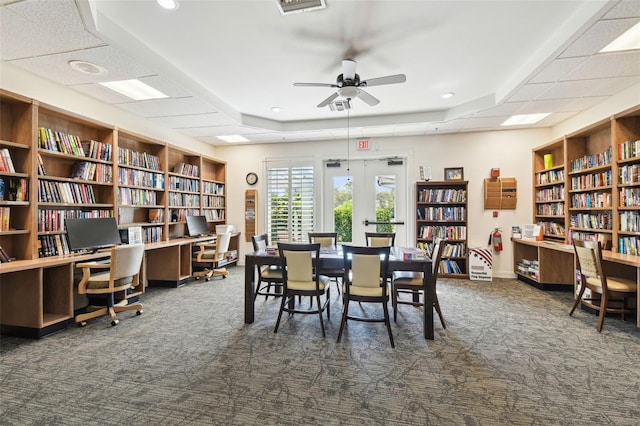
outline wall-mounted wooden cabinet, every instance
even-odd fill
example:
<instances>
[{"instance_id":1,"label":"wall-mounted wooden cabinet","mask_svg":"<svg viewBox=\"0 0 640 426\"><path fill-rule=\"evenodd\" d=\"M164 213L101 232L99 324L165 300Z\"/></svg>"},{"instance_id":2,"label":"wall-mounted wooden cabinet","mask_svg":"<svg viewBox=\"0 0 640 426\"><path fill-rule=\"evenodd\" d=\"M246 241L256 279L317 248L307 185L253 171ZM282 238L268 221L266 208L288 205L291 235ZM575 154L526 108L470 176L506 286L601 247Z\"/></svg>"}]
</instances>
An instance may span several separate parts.
<instances>
[{"instance_id":1,"label":"wall-mounted wooden cabinet","mask_svg":"<svg viewBox=\"0 0 640 426\"><path fill-rule=\"evenodd\" d=\"M0 167L0 245L13 258L26 260L68 253L63 219L70 217L116 217L120 230L139 225L142 229L144 242L164 241L185 235L184 217L188 214L206 214L212 226L225 223L226 213L225 195L226 163L194 153L182 151L164 142L125 131L106 124L70 113L0 89L0 153L3 157Z\"/></svg>"}]
</instances>

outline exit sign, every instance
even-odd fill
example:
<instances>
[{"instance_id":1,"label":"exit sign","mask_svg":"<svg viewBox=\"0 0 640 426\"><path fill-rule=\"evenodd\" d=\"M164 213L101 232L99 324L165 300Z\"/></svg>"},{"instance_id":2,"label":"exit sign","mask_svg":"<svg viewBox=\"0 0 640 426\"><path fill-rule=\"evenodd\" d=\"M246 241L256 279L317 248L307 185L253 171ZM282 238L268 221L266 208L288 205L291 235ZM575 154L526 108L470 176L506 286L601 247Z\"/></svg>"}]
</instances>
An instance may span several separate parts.
<instances>
[{"instance_id":1,"label":"exit sign","mask_svg":"<svg viewBox=\"0 0 640 426\"><path fill-rule=\"evenodd\" d=\"M366 150L370 148L369 141L370 140L358 140L358 149L361 150Z\"/></svg>"}]
</instances>

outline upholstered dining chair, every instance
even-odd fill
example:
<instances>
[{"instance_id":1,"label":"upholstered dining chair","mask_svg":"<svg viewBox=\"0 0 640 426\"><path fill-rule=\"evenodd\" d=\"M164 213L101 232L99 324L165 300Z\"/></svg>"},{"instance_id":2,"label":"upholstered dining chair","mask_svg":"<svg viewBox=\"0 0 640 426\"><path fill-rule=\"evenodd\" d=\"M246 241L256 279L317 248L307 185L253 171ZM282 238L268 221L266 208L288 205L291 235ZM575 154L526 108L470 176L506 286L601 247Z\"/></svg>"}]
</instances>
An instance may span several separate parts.
<instances>
[{"instance_id":1,"label":"upholstered dining chair","mask_svg":"<svg viewBox=\"0 0 640 426\"><path fill-rule=\"evenodd\" d=\"M135 244L133 245L121 245L111 248L109 263L100 263L94 262L78 263L75 267L82 268L83 276L78 287L78 293L88 295L90 304L86 313L82 313L75 316L75 321L80 326L85 326L87 320L108 314L111 318L111 326L119 324L116 313L124 311L136 310L137 316L143 313L143 305L139 302L128 304L126 292L139 285L139 274L141 269L144 253L144 244ZM106 298L103 304L96 304L99 299L102 303L101 296Z\"/></svg>"},{"instance_id":2,"label":"upholstered dining chair","mask_svg":"<svg viewBox=\"0 0 640 426\"><path fill-rule=\"evenodd\" d=\"M335 246L337 243L337 232L309 232L308 235L309 243L319 243L323 247ZM336 268L338 269L326 268L322 265L317 269L321 275L327 276L335 282L338 294L341 294L339 281L344 274L344 268Z\"/></svg>"},{"instance_id":3,"label":"upholstered dining chair","mask_svg":"<svg viewBox=\"0 0 640 426\"><path fill-rule=\"evenodd\" d=\"M569 314L571 316L580 303L599 312L599 319L596 327L598 332L602 331L606 313L617 313L621 314L623 321L625 313L631 312L632 308L626 308L627 300L637 294L637 283L632 280L619 277L607 276L604 272L602 265L602 249L599 241L592 241L574 240L573 244L577 259L577 267L580 272L581 284L580 290ZM586 289L590 290L591 295L584 297ZM612 303L618 306L613 307Z\"/></svg>"},{"instance_id":4,"label":"upholstered dining chair","mask_svg":"<svg viewBox=\"0 0 640 426\"><path fill-rule=\"evenodd\" d=\"M193 253L192 264L196 270L192 273L196 279L203 278L208 282L213 275L220 276L225 279L229 273L224 266L227 262L227 254L232 233L224 233L222 234L216 234L216 238L214 242L203 242L194 244L199 249Z\"/></svg>"},{"instance_id":5,"label":"upholstered dining chair","mask_svg":"<svg viewBox=\"0 0 640 426\"><path fill-rule=\"evenodd\" d=\"M366 244L368 246L374 247L379 246L395 246L395 236L396 236L395 232L365 232Z\"/></svg>"},{"instance_id":6,"label":"upholstered dining chair","mask_svg":"<svg viewBox=\"0 0 640 426\"><path fill-rule=\"evenodd\" d=\"M254 295L254 301L258 295L264 295L266 301L270 295L271 296L278 297L282 295L282 287L283 279L282 270L280 266L268 265L259 267L258 272L258 279ZM264 249L268 246L268 236L265 232L265 234L256 235L252 236L253 249L256 251Z\"/></svg>"},{"instance_id":7,"label":"upholstered dining chair","mask_svg":"<svg viewBox=\"0 0 640 426\"><path fill-rule=\"evenodd\" d=\"M397 271L392 274L392 303L394 314L394 322L397 321L398 304L404 304L416 306L424 306L423 279L423 272ZM436 285L438 277L440 262L445 245L445 240L439 240L434 243L431 257L432 265L432 269L431 284L434 288L435 295L433 308L435 309L442 325L446 330L446 324L444 320L437 296ZM404 294L411 294L411 300L402 299L400 296ZM420 302L420 295L423 295L423 300Z\"/></svg>"},{"instance_id":8,"label":"upholstered dining chair","mask_svg":"<svg viewBox=\"0 0 640 426\"><path fill-rule=\"evenodd\" d=\"M330 317L330 291L329 278L315 272L315 266L320 260L320 244L278 243L278 249L283 267L283 294L274 333L277 333L283 312L288 312L290 316L296 313L303 314L318 314L323 337L326 336L323 318L323 314L326 310L328 321ZM295 296L308 296L316 299L317 308L309 307L309 309L304 309L295 306ZM322 295L326 296L324 302L320 299Z\"/></svg>"},{"instance_id":9,"label":"upholstered dining chair","mask_svg":"<svg viewBox=\"0 0 640 426\"><path fill-rule=\"evenodd\" d=\"M340 342L347 321L351 320L367 322L384 322L387 330L391 346L395 348L395 345L389 319L388 307L389 295L387 281L390 250L390 246L362 247L343 245L343 254L345 272L343 278L343 310L341 323L337 341ZM349 310L351 301L363 303L380 303L383 311L383 318L350 315Z\"/></svg>"}]
</instances>

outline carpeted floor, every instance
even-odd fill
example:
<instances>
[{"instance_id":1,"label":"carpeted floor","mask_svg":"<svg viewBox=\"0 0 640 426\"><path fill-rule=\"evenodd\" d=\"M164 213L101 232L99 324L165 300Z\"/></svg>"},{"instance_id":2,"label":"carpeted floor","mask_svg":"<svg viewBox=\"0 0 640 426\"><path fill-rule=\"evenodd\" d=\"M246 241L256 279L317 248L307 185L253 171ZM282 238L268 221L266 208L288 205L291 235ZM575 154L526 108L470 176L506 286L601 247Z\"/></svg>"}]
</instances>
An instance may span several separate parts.
<instances>
[{"instance_id":1,"label":"carpeted floor","mask_svg":"<svg viewBox=\"0 0 640 426\"><path fill-rule=\"evenodd\" d=\"M495 279L492 283L445 279L439 283L439 297L448 328L444 330L436 318L436 341L423 340L420 309L402 305L397 324L392 325L397 348L391 349L383 324L349 322L341 345L336 342L342 303L334 290L326 338L322 339L317 317L299 315L284 319L278 334L273 333L278 304L274 299L258 298L255 324L243 324L243 269L232 268L228 279L190 283L178 289L151 288L143 297L145 314L123 313L118 327L111 327L108 317L93 320L84 328L70 326L67 330L37 341L2 336L0 347L0 424L7 425L114 425L137 424L178 425L314 425L421 425L639 425L640 421L640 332L633 322L608 317L601 335L595 329L596 317L581 310L569 318L571 294L543 292L515 280Z\"/></svg>"}]
</instances>

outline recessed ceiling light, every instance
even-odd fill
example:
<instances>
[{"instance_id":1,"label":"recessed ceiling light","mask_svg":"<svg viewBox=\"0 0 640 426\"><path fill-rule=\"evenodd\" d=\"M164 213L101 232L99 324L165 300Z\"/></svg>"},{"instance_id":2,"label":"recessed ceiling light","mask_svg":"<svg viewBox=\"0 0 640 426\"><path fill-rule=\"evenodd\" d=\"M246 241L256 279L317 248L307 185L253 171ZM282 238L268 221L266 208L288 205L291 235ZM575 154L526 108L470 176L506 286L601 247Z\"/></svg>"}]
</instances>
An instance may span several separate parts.
<instances>
[{"instance_id":1,"label":"recessed ceiling light","mask_svg":"<svg viewBox=\"0 0 640 426\"><path fill-rule=\"evenodd\" d=\"M453 92L447 92L440 96L444 99L448 99L451 98L456 94Z\"/></svg>"},{"instance_id":2,"label":"recessed ceiling light","mask_svg":"<svg viewBox=\"0 0 640 426\"><path fill-rule=\"evenodd\" d=\"M134 100L145 100L167 98L167 95L159 91L137 79L126 80L106 82L99 83L99 84L117 92Z\"/></svg>"},{"instance_id":3,"label":"recessed ceiling light","mask_svg":"<svg viewBox=\"0 0 640 426\"><path fill-rule=\"evenodd\" d=\"M95 64L86 61L76 60L72 60L68 62L69 67L76 71L89 75L100 76L108 74L108 72L105 68Z\"/></svg>"},{"instance_id":4,"label":"recessed ceiling light","mask_svg":"<svg viewBox=\"0 0 640 426\"><path fill-rule=\"evenodd\" d=\"M165 9L170 10L176 10L179 6L179 4L177 0L157 0L158 4Z\"/></svg>"},{"instance_id":5,"label":"recessed ceiling light","mask_svg":"<svg viewBox=\"0 0 640 426\"><path fill-rule=\"evenodd\" d=\"M246 138L240 135L227 135L223 136L216 136L220 139L226 142L232 143L235 142L248 142L250 141Z\"/></svg>"},{"instance_id":6,"label":"recessed ceiling light","mask_svg":"<svg viewBox=\"0 0 640 426\"><path fill-rule=\"evenodd\" d=\"M551 113L540 113L536 114L530 114L514 115L501 124L502 126L519 125L533 124L538 122L547 117Z\"/></svg>"},{"instance_id":7,"label":"recessed ceiling light","mask_svg":"<svg viewBox=\"0 0 640 426\"><path fill-rule=\"evenodd\" d=\"M275 107L275 106L271 108L272 111L277 113L282 111L283 110L279 107Z\"/></svg>"},{"instance_id":8,"label":"recessed ceiling light","mask_svg":"<svg viewBox=\"0 0 640 426\"><path fill-rule=\"evenodd\" d=\"M640 49L640 21L608 45L599 52L607 52Z\"/></svg>"}]
</instances>

